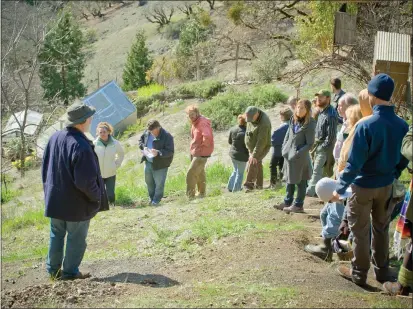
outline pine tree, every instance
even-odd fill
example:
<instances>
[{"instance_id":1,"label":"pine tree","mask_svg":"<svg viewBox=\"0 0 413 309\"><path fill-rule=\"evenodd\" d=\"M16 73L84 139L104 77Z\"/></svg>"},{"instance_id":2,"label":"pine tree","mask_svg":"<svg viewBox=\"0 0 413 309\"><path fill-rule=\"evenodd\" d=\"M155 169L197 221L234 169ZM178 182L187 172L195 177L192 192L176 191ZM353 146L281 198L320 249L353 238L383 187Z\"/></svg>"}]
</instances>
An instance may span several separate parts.
<instances>
[{"instance_id":1,"label":"pine tree","mask_svg":"<svg viewBox=\"0 0 413 309\"><path fill-rule=\"evenodd\" d=\"M42 87L44 91L44 98L50 100L60 100L67 106L71 100L84 96L86 93L86 87L81 83L85 66L85 54L83 50L85 42L83 35L79 27L74 20L72 14L67 11L63 11L59 17L57 24L46 37L43 47L39 54L38 58L40 63L39 72Z\"/></svg>"},{"instance_id":2,"label":"pine tree","mask_svg":"<svg viewBox=\"0 0 413 309\"><path fill-rule=\"evenodd\" d=\"M149 54L149 50L146 46L146 39L143 31L139 31L136 36L136 42L132 46L130 51L128 54L127 62L124 69L123 74L123 87L124 91L135 90L138 88L147 84L146 78L146 72L151 68L153 61Z\"/></svg>"}]
</instances>

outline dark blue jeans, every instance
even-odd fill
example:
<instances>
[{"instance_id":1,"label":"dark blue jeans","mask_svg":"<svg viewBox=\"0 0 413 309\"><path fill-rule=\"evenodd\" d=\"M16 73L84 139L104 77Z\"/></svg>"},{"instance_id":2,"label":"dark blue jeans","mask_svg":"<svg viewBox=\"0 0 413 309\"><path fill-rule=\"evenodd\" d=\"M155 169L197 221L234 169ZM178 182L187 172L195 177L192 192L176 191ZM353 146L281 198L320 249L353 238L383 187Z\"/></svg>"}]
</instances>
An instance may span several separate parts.
<instances>
[{"instance_id":1,"label":"dark blue jeans","mask_svg":"<svg viewBox=\"0 0 413 309\"><path fill-rule=\"evenodd\" d=\"M54 275L62 268L63 271L62 276L68 278L76 276L79 272L79 267L81 263L87 246L86 239L88 232L90 221L91 220L75 222L70 222L51 218L51 222L50 241L46 267L49 274ZM65 254L63 253L66 233L67 233L67 238Z\"/></svg>"},{"instance_id":2,"label":"dark blue jeans","mask_svg":"<svg viewBox=\"0 0 413 309\"><path fill-rule=\"evenodd\" d=\"M145 181L147 186L149 197L152 203L157 204L160 202L163 197L164 193L164 188L168 170L168 168L165 168L157 170L153 170L153 166L151 162L145 161Z\"/></svg>"},{"instance_id":3,"label":"dark blue jeans","mask_svg":"<svg viewBox=\"0 0 413 309\"><path fill-rule=\"evenodd\" d=\"M303 179L300 183L296 184L287 184L286 187L287 194L284 200L284 203L289 206L292 205L294 198L295 187L296 185L298 190L295 200L294 205L298 207L303 207L305 197L306 193L307 181Z\"/></svg>"},{"instance_id":4,"label":"dark blue jeans","mask_svg":"<svg viewBox=\"0 0 413 309\"><path fill-rule=\"evenodd\" d=\"M115 204L115 189L116 179L116 175L114 175L114 176L106 178L103 178L106 189L108 200L110 204Z\"/></svg>"}]
</instances>

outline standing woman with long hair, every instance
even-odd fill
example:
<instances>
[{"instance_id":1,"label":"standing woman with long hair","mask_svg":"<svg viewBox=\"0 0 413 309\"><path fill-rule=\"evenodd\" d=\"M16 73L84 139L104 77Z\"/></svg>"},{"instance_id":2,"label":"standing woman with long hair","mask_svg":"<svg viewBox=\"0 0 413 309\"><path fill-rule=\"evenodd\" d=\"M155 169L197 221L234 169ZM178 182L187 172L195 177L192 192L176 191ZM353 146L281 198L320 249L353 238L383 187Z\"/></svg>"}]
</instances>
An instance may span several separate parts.
<instances>
[{"instance_id":1,"label":"standing woman with long hair","mask_svg":"<svg viewBox=\"0 0 413 309\"><path fill-rule=\"evenodd\" d=\"M315 132L316 122L311 116L311 102L308 100L300 100L297 104L294 114L290 120L289 127L286 134L282 148L282 154L285 160L284 163L285 165L284 174L287 185L286 188L287 193L283 203L274 207L289 213L290 212L303 212L304 201L306 193L307 181L311 179L312 174L312 170L309 152L315 140ZM297 195L294 202L294 194L296 185L298 190Z\"/></svg>"},{"instance_id":2,"label":"standing woman with long hair","mask_svg":"<svg viewBox=\"0 0 413 309\"><path fill-rule=\"evenodd\" d=\"M109 123L105 122L100 122L97 127L96 131L97 137L93 142L95 146L95 151L97 155L101 172L105 185L108 198L110 204L115 204L115 191L116 175L116 171L121 165L124 158L124 151L120 143L113 136L113 127Z\"/></svg>"}]
</instances>

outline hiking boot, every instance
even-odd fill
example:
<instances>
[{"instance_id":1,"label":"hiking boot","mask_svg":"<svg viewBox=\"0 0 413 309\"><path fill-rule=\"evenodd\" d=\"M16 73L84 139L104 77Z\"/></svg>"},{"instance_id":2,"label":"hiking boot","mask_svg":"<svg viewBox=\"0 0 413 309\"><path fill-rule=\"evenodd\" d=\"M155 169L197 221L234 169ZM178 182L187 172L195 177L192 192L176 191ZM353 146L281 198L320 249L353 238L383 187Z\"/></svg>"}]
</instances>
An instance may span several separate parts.
<instances>
[{"instance_id":1,"label":"hiking boot","mask_svg":"<svg viewBox=\"0 0 413 309\"><path fill-rule=\"evenodd\" d=\"M280 204L272 206L276 209L280 210L284 210L282 209L286 208L290 207L290 205L285 204L287 203L282 203Z\"/></svg>"},{"instance_id":2,"label":"hiking boot","mask_svg":"<svg viewBox=\"0 0 413 309\"><path fill-rule=\"evenodd\" d=\"M266 187L264 188L267 189L275 189L276 188L276 184L275 183L271 183Z\"/></svg>"},{"instance_id":3,"label":"hiking boot","mask_svg":"<svg viewBox=\"0 0 413 309\"><path fill-rule=\"evenodd\" d=\"M283 208L283 211L287 213L293 212L296 213L304 213L303 207L299 207L295 205L291 205L293 206L290 206Z\"/></svg>"},{"instance_id":4,"label":"hiking boot","mask_svg":"<svg viewBox=\"0 0 413 309\"><path fill-rule=\"evenodd\" d=\"M383 289L384 293L394 296L400 295L407 296L409 295L411 289L408 287L404 287L398 282L385 282L383 285Z\"/></svg>"},{"instance_id":5,"label":"hiking boot","mask_svg":"<svg viewBox=\"0 0 413 309\"><path fill-rule=\"evenodd\" d=\"M62 280L81 280L86 279L91 277L91 274L89 273L83 273L79 272L74 276L67 277L62 277Z\"/></svg>"},{"instance_id":6,"label":"hiking boot","mask_svg":"<svg viewBox=\"0 0 413 309\"><path fill-rule=\"evenodd\" d=\"M352 274L352 269L349 268L349 267L342 265L337 268L337 270L338 274L344 278L351 281L360 286L364 286L366 284L366 280L358 279L360 278L355 278Z\"/></svg>"},{"instance_id":7,"label":"hiking boot","mask_svg":"<svg viewBox=\"0 0 413 309\"><path fill-rule=\"evenodd\" d=\"M333 256L332 247L331 238L327 238L323 239L323 244L317 245L309 245L305 246L304 250L309 253L318 257L325 261L330 262L332 261L332 254Z\"/></svg>"},{"instance_id":8,"label":"hiking boot","mask_svg":"<svg viewBox=\"0 0 413 309\"><path fill-rule=\"evenodd\" d=\"M249 193L253 191L255 189L248 187L244 186L244 191L245 193Z\"/></svg>"}]
</instances>

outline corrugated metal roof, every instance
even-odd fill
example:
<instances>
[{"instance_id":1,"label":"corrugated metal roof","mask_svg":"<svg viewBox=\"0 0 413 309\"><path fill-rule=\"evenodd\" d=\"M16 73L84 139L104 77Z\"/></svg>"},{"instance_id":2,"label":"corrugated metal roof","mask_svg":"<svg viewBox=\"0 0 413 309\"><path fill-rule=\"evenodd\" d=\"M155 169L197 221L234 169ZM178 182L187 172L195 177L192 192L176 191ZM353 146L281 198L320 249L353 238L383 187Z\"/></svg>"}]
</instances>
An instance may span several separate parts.
<instances>
[{"instance_id":1,"label":"corrugated metal roof","mask_svg":"<svg viewBox=\"0 0 413 309\"><path fill-rule=\"evenodd\" d=\"M91 94L81 100L86 104L96 108L96 112L92 119L90 130L91 135L95 137L96 128L99 122L105 121L110 123L116 130L116 126L124 120L130 115L136 111L135 105L130 101L126 95L116 83L115 81L111 81L106 84Z\"/></svg>"},{"instance_id":2,"label":"corrugated metal roof","mask_svg":"<svg viewBox=\"0 0 413 309\"><path fill-rule=\"evenodd\" d=\"M410 63L411 62L410 53L410 35L397 33L392 33L388 32L378 31L376 35L375 42L374 59L377 60L397 62Z\"/></svg>"},{"instance_id":3,"label":"corrugated metal roof","mask_svg":"<svg viewBox=\"0 0 413 309\"><path fill-rule=\"evenodd\" d=\"M44 115L34 111L28 110L28 114L26 120L26 126L24 130L24 133L29 135L33 135L36 131L42 120L43 116ZM4 129L3 130L2 135L7 135L11 133L18 132L20 131L19 126L19 124L22 124L24 119L25 112L21 110L21 112L16 113L16 119L12 114L10 117ZM16 120L17 117L18 123Z\"/></svg>"}]
</instances>

